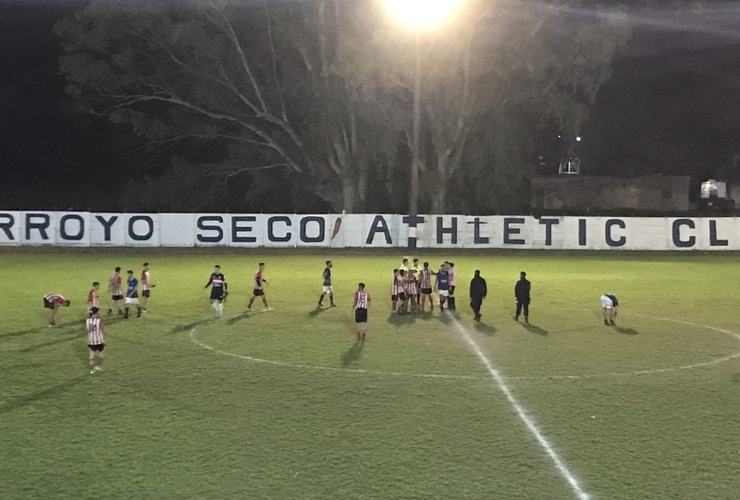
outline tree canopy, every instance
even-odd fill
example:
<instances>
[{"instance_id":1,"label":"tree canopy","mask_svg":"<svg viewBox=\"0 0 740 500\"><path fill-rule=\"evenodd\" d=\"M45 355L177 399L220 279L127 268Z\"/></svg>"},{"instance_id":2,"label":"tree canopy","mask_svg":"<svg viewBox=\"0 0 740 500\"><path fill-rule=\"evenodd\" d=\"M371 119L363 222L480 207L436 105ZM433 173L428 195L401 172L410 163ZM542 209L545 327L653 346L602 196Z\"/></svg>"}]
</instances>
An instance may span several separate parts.
<instances>
[{"instance_id":1,"label":"tree canopy","mask_svg":"<svg viewBox=\"0 0 740 500\"><path fill-rule=\"evenodd\" d=\"M543 127L554 124L567 137L574 137L585 123L600 86L609 78L613 56L629 35L625 16L615 10L601 10L598 16L586 19L573 13L576 2L533 3L514 0L503 2L469 0L446 26L414 34L393 23L377 1L343 2L328 0L288 3L231 1L93 0L85 9L54 27L65 48L60 67L68 82L68 92L77 98L82 109L128 127L150 146L171 153L173 169L165 178L132 180L126 193L151 193L148 199L177 210L210 206L232 181L241 177L243 193L262 207L269 204L253 186L287 195L294 210L323 205L334 211L408 211L410 154L417 147L421 154L421 210L434 212L455 211L473 213L527 210L527 183L532 174L533 136ZM413 103L416 96L420 105L418 135L413 134Z\"/></svg>"}]
</instances>

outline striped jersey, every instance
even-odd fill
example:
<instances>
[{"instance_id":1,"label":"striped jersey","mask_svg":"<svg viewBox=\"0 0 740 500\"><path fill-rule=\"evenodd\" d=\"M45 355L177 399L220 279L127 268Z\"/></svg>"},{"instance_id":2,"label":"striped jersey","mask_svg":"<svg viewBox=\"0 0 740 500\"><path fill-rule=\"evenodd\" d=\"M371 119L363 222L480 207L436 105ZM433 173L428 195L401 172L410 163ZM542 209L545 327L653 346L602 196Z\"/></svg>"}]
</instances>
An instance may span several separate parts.
<instances>
[{"instance_id":1,"label":"striped jersey","mask_svg":"<svg viewBox=\"0 0 740 500\"><path fill-rule=\"evenodd\" d=\"M262 272L263 271L259 270L255 273L254 284L254 290L260 290L262 289L263 277Z\"/></svg>"},{"instance_id":2,"label":"striped jersey","mask_svg":"<svg viewBox=\"0 0 740 500\"><path fill-rule=\"evenodd\" d=\"M405 292L410 295L415 295L417 292L417 280L413 273L409 273L405 278L404 282L405 288Z\"/></svg>"},{"instance_id":3,"label":"striped jersey","mask_svg":"<svg viewBox=\"0 0 740 500\"><path fill-rule=\"evenodd\" d=\"M104 344L104 340L103 319L98 317L91 317L86 320L86 326L88 345L99 345Z\"/></svg>"},{"instance_id":4,"label":"striped jersey","mask_svg":"<svg viewBox=\"0 0 740 500\"><path fill-rule=\"evenodd\" d=\"M100 306L99 295L96 291L95 289L91 289L88 294L87 299L87 303L89 308L97 307L98 309Z\"/></svg>"},{"instance_id":5,"label":"striped jersey","mask_svg":"<svg viewBox=\"0 0 740 500\"><path fill-rule=\"evenodd\" d=\"M121 277L118 273L114 273L109 280L109 284L108 288L111 295L116 296L123 295L121 285L122 281Z\"/></svg>"},{"instance_id":6,"label":"striped jersey","mask_svg":"<svg viewBox=\"0 0 740 500\"><path fill-rule=\"evenodd\" d=\"M143 270L141 274L141 285L142 291L149 290L151 289L151 285L150 272L146 270Z\"/></svg>"},{"instance_id":7,"label":"striped jersey","mask_svg":"<svg viewBox=\"0 0 740 500\"><path fill-rule=\"evenodd\" d=\"M56 293L49 293L44 296L44 300L54 305L60 305L65 302L66 299L61 295Z\"/></svg>"},{"instance_id":8,"label":"striped jersey","mask_svg":"<svg viewBox=\"0 0 740 500\"><path fill-rule=\"evenodd\" d=\"M401 278L399 275L394 275L392 279L392 284L391 288L392 292L391 294L395 296L399 295L399 294L404 292L402 283Z\"/></svg>"},{"instance_id":9,"label":"striped jersey","mask_svg":"<svg viewBox=\"0 0 740 500\"><path fill-rule=\"evenodd\" d=\"M421 288L423 289L427 288L428 289L432 288L432 273L430 269L427 268L420 271L419 282Z\"/></svg>"},{"instance_id":10,"label":"striped jersey","mask_svg":"<svg viewBox=\"0 0 740 500\"><path fill-rule=\"evenodd\" d=\"M369 293L363 290L364 291L356 291L354 296L355 304L355 309L368 309L371 298Z\"/></svg>"},{"instance_id":11,"label":"striped jersey","mask_svg":"<svg viewBox=\"0 0 740 500\"><path fill-rule=\"evenodd\" d=\"M448 272L449 278L449 282L450 286L456 286L456 271L454 267L451 267Z\"/></svg>"}]
</instances>

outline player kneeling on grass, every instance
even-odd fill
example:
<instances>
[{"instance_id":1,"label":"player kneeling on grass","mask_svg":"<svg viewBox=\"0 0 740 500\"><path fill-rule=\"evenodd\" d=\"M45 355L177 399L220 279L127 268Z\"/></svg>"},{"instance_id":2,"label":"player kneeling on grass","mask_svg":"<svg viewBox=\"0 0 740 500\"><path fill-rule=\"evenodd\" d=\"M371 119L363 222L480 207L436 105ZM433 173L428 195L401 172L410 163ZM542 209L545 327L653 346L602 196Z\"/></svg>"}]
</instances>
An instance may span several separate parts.
<instances>
[{"instance_id":1,"label":"player kneeling on grass","mask_svg":"<svg viewBox=\"0 0 740 500\"><path fill-rule=\"evenodd\" d=\"M206 289L212 285L210 297L211 305L217 318L223 317L223 305L228 293L227 289L228 287L225 277L221 272L219 265L215 265L213 273L212 273L208 282L205 286Z\"/></svg>"},{"instance_id":2,"label":"player kneeling on grass","mask_svg":"<svg viewBox=\"0 0 740 500\"><path fill-rule=\"evenodd\" d=\"M355 321L357 329L356 334L358 339L365 339L367 331L368 313L371 298L369 294L365 289L365 283L359 283L358 288L354 295L353 307L355 312Z\"/></svg>"},{"instance_id":3,"label":"player kneeling on grass","mask_svg":"<svg viewBox=\"0 0 740 500\"><path fill-rule=\"evenodd\" d=\"M604 325L608 326L611 325L615 325L615 319L617 315L618 309L618 302L617 297L612 294L603 294L600 299L603 315Z\"/></svg>"},{"instance_id":4,"label":"player kneeling on grass","mask_svg":"<svg viewBox=\"0 0 740 500\"><path fill-rule=\"evenodd\" d=\"M105 346L103 324L103 320L98 316L99 308L94 306L91 310L91 315L86 321L87 342L89 350L89 360L88 365L91 374L96 371L100 371L103 361L103 353Z\"/></svg>"},{"instance_id":5,"label":"player kneeling on grass","mask_svg":"<svg viewBox=\"0 0 740 500\"><path fill-rule=\"evenodd\" d=\"M61 295L56 293L49 293L44 296L43 302L44 308L49 310L49 326L51 327L56 325L58 321L58 309L61 307L69 307L70 301L66 299Z\"/></svg>"}]
</instances>

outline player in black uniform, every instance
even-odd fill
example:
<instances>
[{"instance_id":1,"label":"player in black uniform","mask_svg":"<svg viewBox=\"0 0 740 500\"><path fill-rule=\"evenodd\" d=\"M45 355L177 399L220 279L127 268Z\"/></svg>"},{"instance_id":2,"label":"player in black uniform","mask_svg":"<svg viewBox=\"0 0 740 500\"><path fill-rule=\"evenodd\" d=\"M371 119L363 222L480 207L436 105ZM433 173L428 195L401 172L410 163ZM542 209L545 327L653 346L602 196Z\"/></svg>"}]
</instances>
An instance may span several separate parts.
<instances>
[{"instance_id":1,"label":"player in black uniform","mask_svg":"<svg viewBox=\"0 0 740 500\"><path fill-rule=\"evenodd\" d=\"M331 281L331 273L332 263L329 259L326 262L326 267L323 273L323 289L318 301L317 308L321 308L324 297L328 294L330 299L330 307L337 307L334 303L333 295L333 291Z\"/></svg>"},{"instance_id":2,"label":"player in black uniform","mask_svg":"<svg viewBox=\"0 0 740 500\"><path fill-rule=\"evenodd\" d=\"M225 276L221 272L220 265L215 265L213 273L212 273L208 282L205 286L206 290L210 286L212 286L211 290L210 299L212 307L217 318L223 317L223 307L224 301L228 294L227 288L228 287Z\"/></svg>"}]
</instances>

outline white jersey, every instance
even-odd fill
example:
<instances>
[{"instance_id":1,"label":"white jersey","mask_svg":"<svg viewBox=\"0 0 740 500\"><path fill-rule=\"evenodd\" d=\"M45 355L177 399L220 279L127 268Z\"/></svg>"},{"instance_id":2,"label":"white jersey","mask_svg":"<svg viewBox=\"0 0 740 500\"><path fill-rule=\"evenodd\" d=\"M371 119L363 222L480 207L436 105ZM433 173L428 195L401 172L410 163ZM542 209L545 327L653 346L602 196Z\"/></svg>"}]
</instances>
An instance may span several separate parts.
<instances>
[{"instance_id":1,"label":"white jersey","mask_svg":"<svg viewBox=\"0 0 740 500\"><path fill-rule=\"evenodd\" d=\"M88 341L88 345L99 345L104 344L104 339L103 322L102 318L97 317L93 317L86 320L86 328Z\"/></svg>"}]
</instances>

